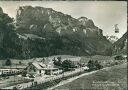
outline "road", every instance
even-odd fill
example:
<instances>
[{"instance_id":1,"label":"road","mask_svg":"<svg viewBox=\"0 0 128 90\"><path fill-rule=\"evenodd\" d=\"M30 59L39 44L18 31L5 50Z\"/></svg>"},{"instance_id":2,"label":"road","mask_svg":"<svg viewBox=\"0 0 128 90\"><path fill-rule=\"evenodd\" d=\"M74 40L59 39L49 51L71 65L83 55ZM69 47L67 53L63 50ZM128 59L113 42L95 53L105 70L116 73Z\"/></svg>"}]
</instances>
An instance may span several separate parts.
<instances>
[{"instance_id":1,"label":"road","mask_svg":"<svg viewBox=\"0 0 128 90\"><path fill-rule=\"evenodd\" d=\"M57 79L64 77L68 77L67 76L75 74L79 72L83 72L85 70L83 69L79 68L74 71L70 71L66 72L63 74L51 76L47 77L49 78L43 77L39 77L34 79L34 81L38 82L36 83L38 84L46 82ZM57 87L57 86L65 84L74 80L83 76L91 74L96 72L100 70L96 70L97 71L88 72L80 75L73 78L71 78L65 81L63 81L59 84L53 87L48 89L48 90L51 89L52 90L52 89ZM24 89L28 87L31 87L33 82L29 82L27 83L23 83L18 85L18 87L21 87L18 89ZM3 88L4 89L13 89L14 86L9 87ZM101 69L101 70L105 69L109 69L112 67L108 67ZM16 86L17 88L17 85Z\"/></svg>"},{"instance_id":2,"label":"road","mask_svg":"<svg viewBox=\"0 0 128 90\"><path fill-rule=\"evenodd\" d=\"M72 75L79 72L83 72L85 70L80 68L79 68L74 71L69 71L59 75L50 76L46 78L47 77L38 77L33 80L37 82L37 84L38 84L46 82L57 79L64 77L66 77L70 75ZM12 86L4 88L2 89L13 89L13 87L18 87L16 86L20 87L20 89L26 88L32 86L32 83L34 82L27 82L29 83L24 83Z\"/></svg>"},{"instance_id":3,"label":"road","mask_svg":"<svg viewBox=\"0 0 128 90\"><path fill-rule=\"evenodd\" d=\"M59 86L66 84L75 80L84 76L86 76L97 72L98 71L100 70L95 70L97 71L87 72L89 73L84 73L78 76L73 77L67 80L65 80L56 85L52 87L47 89L48 90L52 90ZM110 68L111 67L107 67L107 68L100 69L103 70L109 70Z\"/></svg>"}]
</instances>

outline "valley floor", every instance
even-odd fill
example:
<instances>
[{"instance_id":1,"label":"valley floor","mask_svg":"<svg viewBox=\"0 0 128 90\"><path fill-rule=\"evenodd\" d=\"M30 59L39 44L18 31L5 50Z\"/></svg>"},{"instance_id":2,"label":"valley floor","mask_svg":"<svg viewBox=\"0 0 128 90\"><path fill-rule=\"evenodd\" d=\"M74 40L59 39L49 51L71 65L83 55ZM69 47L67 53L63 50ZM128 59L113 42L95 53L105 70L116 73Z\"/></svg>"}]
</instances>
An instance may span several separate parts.
<instances>
[{"instance_id":1,"label":"valley floor","mask_svg":"<svg viewBox=\"0 0 128 90\"><path fill-rule=\"evenodd\" d=\"M98 89L109 90L113 89L116 90L125 90L127 86L126 82L127 78L127 71L126 73L127 69L126 64L121 64L122 63L127 62L125 61L127 60L123 60L123 62L122 61L122 59L120 64L118 65L114 66L112 65L108 65L112 67L109 67L105 66L106 68L100 70L88 72L72 78L62 81L58 84L50 88L47 89L50 90L48 89L55 90L67 90L65 89L70 90L79 90L79 89L81 90L90 89L88 90L92 89L96 89L100 90ZM102 56L96 55L91 57L93 60L97 60L103 64L116 62L113 57L107 56ZM9 85L3 85L1 81L0 85L1 89L4 86L4 87L9 86L13 87L13 85L15 85L14 81L14 77L12 77L10 81L10 83L7 79L6 81L8 82L2 81L6 82L4 83ZM85 56L83 58L82 56L80 61L83 63L87 63L90 59L90 57ZM28 62L33 61L35 60L33 59L29 59L31 60L22 60L22 64L22 66L27 64ZM18 65L19 61L21 61L21 60L11 60L13 65L14 67L14 65ZM63 58L70 57L75 57L73 56L62 55L61 57ZM3 61L6 61L4 60L0 60L1 65L0 66L3 67ZM36 79L38 80L36 81L42 81L40 77ZM51 56L53 57L49 57L49 60L54 57L58 57L56 56ZM23 86L25 86L23 82L25 81L19 83L23 83ZM19 81L19 77L18 79L15 80ZM121 61L120 60L118 61L119 62ZM37 59L39 59L38 57ZM34 80L36 80L35 78Z\"/></svg>"},{"instance_id":2,"label":"valley floor","mask_svg":"<svg viewBox=\"0 0 128 90\"><path fill-rule=\"evenodd\" d=\"M73 78L66 81L62 82L59 84L49 89L56 90L87 90L85 89L90 90L90 89L93 90L91 89L102 90L127 90L127 65L126 63L124 64L118 65L103 69L98 71L94 73L88 74L90 73L86 74L86 73L82 75L81 75L78 77Z\"/></svg>"}]
</instances>

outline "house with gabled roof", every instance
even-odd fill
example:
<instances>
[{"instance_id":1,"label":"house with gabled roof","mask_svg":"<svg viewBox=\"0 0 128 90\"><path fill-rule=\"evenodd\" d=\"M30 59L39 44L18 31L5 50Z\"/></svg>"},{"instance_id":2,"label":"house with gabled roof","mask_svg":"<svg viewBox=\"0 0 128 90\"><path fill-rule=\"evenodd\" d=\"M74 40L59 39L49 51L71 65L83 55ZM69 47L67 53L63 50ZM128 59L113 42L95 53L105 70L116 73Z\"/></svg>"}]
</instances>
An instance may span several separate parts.
<instances>
[{"instance_id":1,"label":"house with gabled roof","mask_svg":"<svg viewBox=\"0 0 128 90\"><path fill-rule=\"evenodd\" d=\"M39 61L35 61L33 62L27 66L26 71L27 69L27 73L35 76L39 76L40 74L40 76L45 75L50 75L54 74L54 73L59 71L59 68L54 67L53 63L51 62L50 62L46 64L43 63L45 62Z\"/></svg>"}]
</instances>

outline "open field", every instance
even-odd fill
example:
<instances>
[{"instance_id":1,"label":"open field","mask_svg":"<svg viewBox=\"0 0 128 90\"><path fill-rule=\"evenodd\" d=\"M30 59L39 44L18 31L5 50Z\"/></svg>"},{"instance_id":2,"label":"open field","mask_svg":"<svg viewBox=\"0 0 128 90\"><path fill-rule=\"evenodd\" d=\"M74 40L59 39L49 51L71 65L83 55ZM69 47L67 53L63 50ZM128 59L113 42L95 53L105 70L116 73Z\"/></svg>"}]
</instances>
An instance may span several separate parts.
<instances>
[{"instance_id":1,"label":"open field","mask_svg":"<svg viewBox=\"0 0 128 90\"><path fill-rule=\"evenodd\" d=\"M14 85L19 84L25 82L23 83L28 82L32 81L31 80L21 77L15 76L9 76L9 78L7 79L0 80L0 88L2 88Z\"/></svg>"},{"instance_id":2,"label":"open field","mask_svg":"<svg viewBox=\"0 0 128 90\"><path fill-rule=\"evenodd\" d=\"M94 73L91 75L84 76L73 81L58 87L53 90L83 90L87 89L91 90L89 89L93 90L91 89L102 90L127 90L127 64L121 64L123 65L112 66L111 69L106 70L108 69L97 71L99 72Z\"/></svg>"},{"instance_id":3,"label":"open field","mask_svg":"<svg viewBox=\"0 0 128 90\"><path fill-rule=\"evenodd\" d=\"M81 56L81 63L87 63L90 59L97 60L103 62L101 61L105 61L108 60L106 61L114 60L114 58L109 56L108 56L94 55L96 56L92 56L91 58L88 56ZM20 64L18 63L21 61L22 65L27 65L29 61L30 62L31 62L38 59L43 59L41 58L35 58L31 59L21 60L16 59L11 59L12 65ZM48 61L54 59L52 58L57 57L61 56L62 59L67 58L74 58L79 56L64 55L53 55L55 56L50 56L46 59L48 59ZM7 60L0 60L0 67L4 66L6 61Z\"/></svg>"},{"instance_id":4,"label":"open field","mask_svg":"<svg viewBox=\"0 0 128 90\"><path fill-rule=\"evenodd\" d=\"M15 59L11 59L12 65L14 65L19 64L20 60L23 65L27 65L29 61L30 62L34 62L32 61L39 59L44 59L42 58L34 58L30 59L22 60ZM47 61L51 60L55 57L57 57L61 56L62 60L64 58L71 57L69 58L75 57L77 56L65 55L56 55L54 56L49 56L47 59ZM4 66L6 61L6 59L4 60L0 60L0 67ZM44 58L46 58L45 56Z\"/></svg>"},{"instance_id":5,"label":"open field","mask_svg":"<svg viewBox=\"0 0 128 90\"><path fill-rule=\"evenodd\" d=\"M105 61L106 63L106 61L110 61L114 60L114 57L106 56L96 55L94 56L90 56L92 57L86 56L82 56L81 58L81 62L84 63L88 63L89 60L96 60L102 63Z\"/></svg>"}]
</instances>

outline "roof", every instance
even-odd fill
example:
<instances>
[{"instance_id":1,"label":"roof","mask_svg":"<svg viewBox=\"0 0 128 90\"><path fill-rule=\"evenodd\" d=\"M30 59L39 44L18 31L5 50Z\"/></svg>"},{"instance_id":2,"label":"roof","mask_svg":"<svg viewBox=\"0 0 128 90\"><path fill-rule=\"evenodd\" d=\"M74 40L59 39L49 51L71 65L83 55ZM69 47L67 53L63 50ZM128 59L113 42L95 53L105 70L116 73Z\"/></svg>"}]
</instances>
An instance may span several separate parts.
<instances>
[{"instance_id":1,"label":"roof","mask_svg":"<svg viewBox=\"0 0 128 90\"><path fill-rule=\"evenodd\" d=\"M1 66L0 68L3 69L23 69L27 67L26 65L13 65L11 66Z\"/></svg>"},{"instance_id":2,"label":"roof","mask_svg":"<svg viewBox=\"0 0 128 90\"><path fill-rule=\"evenodd\" d=\"M33 65L38 69L42 69L46 68L46 65L41 62L33 62L32 65Z\"/></svg>"},{"instance_id":3,"label":"roof","mask_svg":"<svg viewBox=\"0 0 128 90\"><path fill-rule=\"evenodd\" d=\"M31 64L33 65L39 70L46 70L53 69L51 70L57 69L58 69L58 68L54 66L53 62L49 62L48 64L43 63L43 62L36 61Z\"/></svg>"}]
</instances>

